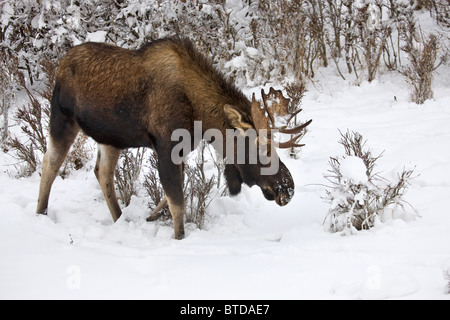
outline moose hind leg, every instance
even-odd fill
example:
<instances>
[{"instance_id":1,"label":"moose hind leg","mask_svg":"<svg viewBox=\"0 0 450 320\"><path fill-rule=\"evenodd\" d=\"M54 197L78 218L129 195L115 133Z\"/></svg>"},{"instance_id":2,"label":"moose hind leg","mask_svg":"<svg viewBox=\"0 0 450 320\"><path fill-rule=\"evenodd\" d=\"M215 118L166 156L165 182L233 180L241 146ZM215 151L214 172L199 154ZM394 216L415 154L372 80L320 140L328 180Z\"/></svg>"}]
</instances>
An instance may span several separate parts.
<instances>
[{"instance_id":1,"label":"moose hind leg","mask_svg":"<svg viewBox=\"0 0 450 320\"><path fill-rule=\"evenodd\" d=\"M114 147L108 145L98 144L98 152L96 164L95 169L95 174L100 185L108 207L114 221L114 222L118 220L122 213L119 205L117 199L115 191L114 182L114 175L115 169L121 150Z\"/></svg>"},{"instance_id":2,"label":"moose hind leg","mask_svg":"<svg viewBox=\"0 0 450 320\"><path fill-rule=\"evenodd\" d=\"M61 166L65 159L70 148L78 133L79 129L77 126L73 125L65 133L62 139L57 139L50 135L49 143L43 159L42 172L40 183L37 208L36 212L39 214L47 214L47 211L50 193L52 185L58 173Z\"/></svg>"}]
</instances>

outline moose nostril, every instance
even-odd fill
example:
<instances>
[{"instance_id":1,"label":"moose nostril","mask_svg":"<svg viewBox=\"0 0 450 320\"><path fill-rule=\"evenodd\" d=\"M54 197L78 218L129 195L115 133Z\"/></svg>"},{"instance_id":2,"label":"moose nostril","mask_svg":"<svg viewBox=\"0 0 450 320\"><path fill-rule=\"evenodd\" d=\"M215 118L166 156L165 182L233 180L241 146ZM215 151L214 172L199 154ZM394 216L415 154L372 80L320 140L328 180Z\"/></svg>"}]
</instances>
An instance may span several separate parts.
<instances>
[{"instance_id":1,"label":"moose nostril","mask_svg":"<svg viewBox=\"0 0 450 320\"><path fill-rule=\"evenodd\" d=\"M266 188L262 188L262 190L263 194L266 199L271 201L276 199L277 197L277 193L275 193L273 189L270 187L264 187Z\"/></svg>"},{"instance_id":2,"label":"moose nostril","mask_svg":"<svg viewBox=\"0 0 450 320\"><path fill-rule=\"evenodd\" d=\"M288 204L292 198L294 193L294 189L292 188L287 187L283 188L276 188L276 195L275 199L277 203L279 206L283 206Z\"/></svg>"},{"instance_id":3,"label":"moose nostril","mask_svg":"<svg viewBox=\"0 0 450 320\"><path fill-rule=\"evenodd\" d=\"M280 206L284 206L288 204L292 198L293 196L293 188L285 188L277 187L273 188L269 186L265 186L267 187L261 188L261 189L264 195L267 200L275 200L276 203Z\"/></svg>"},{"instance_id":4,"label":"moose nostril","mask_svg":"<svg viewBox=\"0 0 450 320\"><path fill-rule=\"evenodd\" d=\"M276 199L276 201L279 206L283 206L289 203L290 202L290 198L284 194L280 194Z\"/></svg>"}]
</instances>

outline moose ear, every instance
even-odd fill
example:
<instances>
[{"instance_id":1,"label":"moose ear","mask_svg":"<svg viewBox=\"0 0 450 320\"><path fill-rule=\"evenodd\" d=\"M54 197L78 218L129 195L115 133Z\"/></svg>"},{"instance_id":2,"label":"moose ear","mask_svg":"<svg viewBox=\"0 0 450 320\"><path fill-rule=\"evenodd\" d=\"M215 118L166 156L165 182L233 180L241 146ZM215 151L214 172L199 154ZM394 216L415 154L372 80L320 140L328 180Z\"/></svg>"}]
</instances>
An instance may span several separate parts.
<instances>
[{"instance_id":1,"label":"moose ear","mask_svg":"<svg viewBox=\"0 0 450 320\"><path fill-rule=\"evenodd\" d=\"M227 104L225 105L224 106L224 111L230 125L235 128L244 130L253 128L254 127L250 124L244 121L243 118L244 116L242 112L233 106L228 104Z\"/></svg>"}]
</instances>

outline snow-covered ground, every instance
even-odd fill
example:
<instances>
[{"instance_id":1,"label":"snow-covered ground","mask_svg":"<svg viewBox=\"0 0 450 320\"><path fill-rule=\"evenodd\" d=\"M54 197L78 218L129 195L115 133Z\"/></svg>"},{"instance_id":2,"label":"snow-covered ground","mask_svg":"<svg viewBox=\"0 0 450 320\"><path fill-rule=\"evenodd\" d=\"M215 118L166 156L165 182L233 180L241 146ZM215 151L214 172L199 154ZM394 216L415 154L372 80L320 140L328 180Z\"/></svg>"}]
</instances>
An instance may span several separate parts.
<instances>
[{"instance_id":1,"label":"snow-covered ground","mask_svg":"<svg viewBox=\"0 0 450 320\"><path fill-rule=\"evenodd\" d=\"M331 68L320 71L303 100L302 120L313 119L298 161L282 155L296 182L296 194L289 205L283 208L265 200L259 188L244 188L240 196L215 199L208 209L208 217L204 231L187 224L186 238L181 241L174 240L172 227L161 222L146 223L145 217L149 214L144 196L134 197L119 221L113 224L92 168L73 172L65 181L58 177L52 189L48 216L36 216L35 211L39 179L38 172L29 178L14 179L6 171L11 170L2 154L0 182L0 298L113 299L338 299L449 299L450 274L450 108L450 68L442 67L435 79L435 98L420 106L410 102L406 83L402 75L391 73L380 74L372 83L364 82L358 87L334 74ZM338 144L339 132L348 130L360 132L375 155L385 151L375 170L388 179L406 167L416 167L416 173L405 199L412 207L406 206L409 219L391 219L379 224L373 229L348 236L328 232L322 224L330 206L323 201L329 157L343 154L343 147Z\"/></svg>"}]
</instances>

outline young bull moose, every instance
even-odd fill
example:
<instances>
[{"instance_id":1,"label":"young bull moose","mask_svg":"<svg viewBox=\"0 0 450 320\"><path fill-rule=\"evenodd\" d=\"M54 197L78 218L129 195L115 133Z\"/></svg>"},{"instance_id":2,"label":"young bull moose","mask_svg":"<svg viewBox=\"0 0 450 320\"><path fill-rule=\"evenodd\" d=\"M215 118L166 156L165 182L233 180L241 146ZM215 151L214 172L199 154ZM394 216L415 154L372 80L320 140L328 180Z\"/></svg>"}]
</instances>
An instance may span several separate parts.
<instances>
[{"instance_id":1,"label":"young bull moose","mask_svg":"<svg viewBox=\"0 0 450 320\"><path fill-rule=\"evenodd\" d=\"M51 186L78 132L82 130L99 144L95 173L114 221L120 217L121 212L114 189L114 171L121 149L135 147L150 147L157 153L159 175L173 219L175 239L184 238L184 221L183 166L171 161L171 151L176 143L171 138L172 131L181 128L193 133L194 121L202 121L202 130L216 128L225 136L226 129L240 129L241 133L249 129L269 129L275 122L266 102L268 96L263 94L265 109L261 109L254 96L252 103L210 63L194 46L189 40L177 37L172 37L154 41L137 50L129 50L102 43L87 43L71 48L62 59L58 69L51 105L49 148L44 156L37 209L37 213L46 215ZM273 175L261 175L260 168L266 165L260 163L226 164L225 174L230 194L235 195L240 192L242 183L259 186L268 200L275 200L279 206L287 204L293 196L294 182L286 166L276 157L279 162L278 171ZM300 146L295 142L310 121L294 129L279 129L285 133L298 135L279 146L287 148ZM276 153L275 148L270 148L271 140L266 138L267 147L266 153ZM271 94L279 103L281 93L271 90Z\"/></svg>"}]
</instances>

